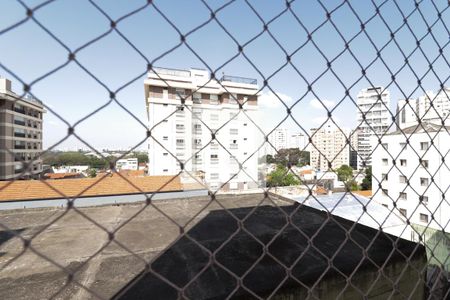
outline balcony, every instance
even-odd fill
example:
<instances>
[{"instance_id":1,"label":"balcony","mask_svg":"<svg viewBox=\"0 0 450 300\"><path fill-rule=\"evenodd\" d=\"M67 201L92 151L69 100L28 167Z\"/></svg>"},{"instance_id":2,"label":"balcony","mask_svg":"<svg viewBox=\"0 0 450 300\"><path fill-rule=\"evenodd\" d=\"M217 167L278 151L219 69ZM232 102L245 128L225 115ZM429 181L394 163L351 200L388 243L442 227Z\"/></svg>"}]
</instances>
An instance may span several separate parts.
<instances>
[{"instance_id":1,"label":"balcony","mask_svg":"<svg viewBox=\"0 0 450 300\"><path fill-rule=\"evenodd\" d=\"M14 120L14 124L22 126L26 126L26 125L25 121L18 120Z\"/></svg>"}]
</instances>

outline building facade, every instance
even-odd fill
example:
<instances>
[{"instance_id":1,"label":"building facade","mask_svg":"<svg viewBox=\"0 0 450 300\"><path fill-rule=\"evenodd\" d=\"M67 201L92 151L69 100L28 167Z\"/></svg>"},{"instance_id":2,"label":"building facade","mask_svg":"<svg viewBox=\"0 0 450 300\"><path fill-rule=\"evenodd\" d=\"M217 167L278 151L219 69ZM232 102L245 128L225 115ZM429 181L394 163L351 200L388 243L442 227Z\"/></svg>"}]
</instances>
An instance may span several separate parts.
<instances>
[{"instance_id":1,"label":"building facade","mask_svg":"<svg viewBox=\"0 0 450 300\"><path fill-rule=\"evenodd\" d=\"M358 146L358 165L359 169L363 169L367 166L372 165L371 155L373 150L371 144L371 140L373 136L380 136L388 131L391 124L392 123L389 109L390 101L390 93L382 87L375 87L361 90L357 96L357 104L358 108L357 112Z\"/></svg>"},{"instance_id":2,"label":"building facade","mask_svg":"<svg viewBox=\"0 0 450 300\"><path fill-rule=\"evenodd\" d=\"M448 189L448 178L450 178L450 170L441 161L450 150L450 137L448 133L449 127L443 128L439 125L425 122L418 126L409 127L390 133L382 138L382 146L376 148L373 155L372 180L373 199L397 213L409 218L411 223L439 230L445 229L449 233L450 206L446 199L450 196ZM394 209L394 201L396 206Z\"/></svg>"},{"instance_id":3,"label":"building facade","mask_svg":"<svg viewBox=\"0 0 450 300\"><path fill-rule=\"evenodd\" d=\"M269 134L269 143L272 145L267 145L268 150L267 154L275 155L280 149L287 149L289 145L289 133L287 129L285 128L275 128L277 129L273 130L271 134Z\"/></svg>"},{"instance_id":4,"label":"building facade","mask_svg":"<svg viewBox=\"0 0 450 300\"><path fill-rule=\"evenodd\" d=\"M246 189L258 186L258 154L253 152L257 149L256 145L263 142L263 137L251 121L258 119L258 88L256 80L238 77L224 76L219 80L211 80L208 71L195 69L187 70L178 70L158 68L154 71L149 72L144 84L148 117L151 134L149 141L149 175L176 175L183 169L201 179L212 189L222 188L223 190Z\"/></svg>"},{"instance_id":5,"label":"building facade","mask_svg":"<svg viewBox=\"0 0 450 300\"><path fill-rule=\"evenodd\" d=\"M302 150L304 150L306 146L306 138L304 134L300 132L296 132L298 133L293 133L289 135L289 148L294 148Z\"/></svg>"},{"instance_id":6,"label":"building facade","mask_svg":"<svg viewBox=\"0 0 450 300\"><path fill-rule=\"evenodd\" d=\"M330 169L336 169L343 165L349 165L349 146L347 142L347 133L338 128L333 123L327 123L320 128L315 128L311 129L312 144L310 148L309 146L310 154L311 166L316 169L322 171L327 171Z\"/></svg>"},{"instance_id":7,"label":"building facade","mask_svg":"<svg viewBox=\"0 0 450 300\"><path fill-rule=\"evenodd\" d=\"M432 91L428 91L423 95L415 99L399 100L397 106L397 128L401 129L413 126L418 124L418 120L429 122L436 124L442 124L442 120L446 126L450 125L450 121L448 116L450 112L450 88L445 87L436 93Z\"/></svg>"},{"instance_id":8,"label":"building facade","mask_svg":"<svg viewBox=\"0 0 450 300\"><path fill-rule=\"evenodd\" d=\"M42 160L40 156L42 151L42 128L44 108L42 103L36 99L28 98L21 98L12 91L11 86L11 81L0 77L0 180L9 180L21 178L37 178L42 171Z\"/></svg>"},{"instance_id":9,"label":"building facade","mask_svg":"<svg viewBox=\"0 0 450 300\"><path fill-rule=\"evenodd\" d=\"M117 170L138 170L138 158L124 158L116 161L116 166L115 166Z\"/></svg>"},{"instance_id":10,"label":"building facade","mask_svg":"<svg viewBox=\"0 0 450 300\"><path fill-rule=\"evenodd\" d=\"M349 166L356 170L357 168L358 170L358 141L359 131L360 130L356 129L351 132L351 133L349 137L350 141L349 150Z\"/></svg>"}]
</instances>

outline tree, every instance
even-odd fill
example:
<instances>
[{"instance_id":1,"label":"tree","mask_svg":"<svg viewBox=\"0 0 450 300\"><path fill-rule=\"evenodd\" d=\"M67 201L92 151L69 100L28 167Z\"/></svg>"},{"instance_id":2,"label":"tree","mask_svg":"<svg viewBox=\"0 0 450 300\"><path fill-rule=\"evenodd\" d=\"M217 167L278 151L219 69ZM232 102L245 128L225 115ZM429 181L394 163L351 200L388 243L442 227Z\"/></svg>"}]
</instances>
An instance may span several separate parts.
<instances>
[{"instance_id":1,"label":"tree","mask_svg":"<svg viewBox=\"0 0 450 300\"><path fill-rule=\"evenodd\" d=\"M370 190L372 187L372 168L370 165L369 167L365 169L365 177L362 182L361 186L362 190Z\"/></svg>"},{"instance_id":2,"label":"tree","mask_svg":"<svg viewBox=\"0 0 450 300\"><path fill-rule=\"evenodd\" d=\"M138 159L138 163L148 163L148 154L146 153L144 153L140 152L142 153L137 153L133 156L136 157Z\"/></svg>"},{"instance_id":3,"label":"tree","mask_svg":"<svg viewBox=\"0 0 450 300\"><path fill-rule=\"evenodd\" d=\"M347 165L341 165L336 171L338 176L338 180L343 182L346 183L350 181L353 177L353 168Z\"/></svg>"},{"instance_id":4,"label":"tree","mask_svg":"<svg viewBox=\"0 0 450 300\"><path fill-rule=\"evenodd\" d=\"M300 149L296 148L292 148L288 149L281 149L275 154L274 158L274 162L278 164L286 166L288 163L293 166L294 165L301 166L308 165L310 162L310 153L306 151L301 151Z\"/></svg>"},{"instance_id":5,"label":"tree","mask_svg":"<svg viewBox=\"0 0 450 300\"><path fill-rule=\"evenodd\" d=\"M286 167L282 166L279 165L276 170L267 175L267 185L271 187L280 186L287 186L296 185L300 184L300 182L295 175L290 172L288 173Z\"/></svg>"},{"instance_id":6,"label":"tree","mask_svg":"<svg viewBox=\"0 0 450 300\"><path fill-rule=\"evenodd\" d=\"M97 175L97 173L95 169L88 169L87 171L88 177L93 178L95 178Z\"/></svg>"}]
</instances>

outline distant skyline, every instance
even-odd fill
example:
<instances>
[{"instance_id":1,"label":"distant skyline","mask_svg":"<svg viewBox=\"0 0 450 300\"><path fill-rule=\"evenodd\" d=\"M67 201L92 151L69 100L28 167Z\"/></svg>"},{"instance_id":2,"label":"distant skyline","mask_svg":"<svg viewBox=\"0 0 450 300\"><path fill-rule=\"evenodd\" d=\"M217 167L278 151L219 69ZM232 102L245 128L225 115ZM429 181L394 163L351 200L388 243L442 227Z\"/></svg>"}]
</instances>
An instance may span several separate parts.
<instances>
[{"instance_id":1,"label":"distant skyline","mask_svg":"<svg viewBox=\"0 0 450 300\"><path fill-rule=\"evenodd\" d=\"M265 76L269 85L288 106L302 99L292 110L292 114L308 133L310 128L319 126L328 116L318 98L330 109L343 100L333 113L333 118L340 126L352 129L356 124L356 107L347 96L339 80L346 86L355 101L358 91L371 85L388 87L391 94L391 111L395 111L396 101L410 95L416 97L423 94L423 90L417 87L417 73L425 90L438 90L442 79L447 87L448 72L450 13L446 9L438 21L437 11L429 1L419 2L420 14L412 1L397 3L387 0L379 9L381 15L371 19L376 9L370 2L350 1L351 9L346 2L330 15L333 23L328 22L312 34L312 40L330 61L345 48L345 44L333 24L347 41L362 29L352 9L365 24L365 31L349 43L350 50L364 68L377 56L373 42L379 50L391 39L390 31L395 32L395 43L391 41L381 52L382 60L378 59L366 71L367 79L356 80L361 76L361 68L348 51L331 63L331 68L312 85L313 93L309 92L305 82L289 63L274 76L270 76L286 63L286 52L297 69L310 83L328 68L326 60L310 41L299 52L294 51L309 39L296 17L310 32L326 20L325 10L316 1L296 1L291 4L295 17L289 10L267 25L276 42L267 31L263 33L263 24L245 1L235 1L216 13L217 19L243 48L243 52L250 62L238 50L238 46L214 20L186 37L186 43L202 58L203 62L184 44L159 59L154 60L180 43L180 35L151 5L118 23L116 27L141 54L135 51L115 30L75 54L79 63L113 91L120 90L116 95L117 100L139 120L135 119L114 102L75 127L75 133L97 149L127 149L142 143L139 149L146 149L145 128L141 123L147 124L143 85L148 60L156 66L183 69L195 68L214 69L219 74L256 78L261 88ZM58 43L31 19L9 31L4 30L26 17L26 9L17 1L7 0L1 3L4 11L0 20L0 76L10 78L15 92L22 93L22 84L8 69L26 83L30 83L67 62L69 51ZM109 101L109 91L72 61L49 76L32 86L31 92L49 108L44 118L44 147L47 148L62 140L67 134L67 125L49 110L53 110L72 125ZM53 2L35 11L32 16L72 51L110 30L110 21L89 1L66 1ZM201 1L155 1L155 5L184 35L209 20L211 13ZM285 117L286 109L268 88L260 91L261 125L267 133ZM95 4L115 20L146 4L147 0L114 1L96 0ZM263 2L254 0L248 1L263 19L268 22L287 8L284 1ZM72 137L55 147L59 149L88 148L81 142ZM287 128L292 132L305 132L289 120L279 126ZM341 1L330 0L323 3L329 11L341 5ZM46 1L28 0L23 3L32 8ZM208 1L214 11L227 1ZM436 1L437 8L441 10L448 6L447 1ZM397 44L406 56L411 67L404 66L404 57ZM387 67L396 74L394 85ZM404 17L409 16L407 26L402 26ZM417 49L416 38L420 40L421 49ZM433 63L433 72L429 71L428 63ZM218 68L235 56L239 55L223 67ZM244 44L260 34L252 43ZM431 25L433 36L427 34ZM383 1L374 1L379 6Z\"/></svg>"}]
</instances>

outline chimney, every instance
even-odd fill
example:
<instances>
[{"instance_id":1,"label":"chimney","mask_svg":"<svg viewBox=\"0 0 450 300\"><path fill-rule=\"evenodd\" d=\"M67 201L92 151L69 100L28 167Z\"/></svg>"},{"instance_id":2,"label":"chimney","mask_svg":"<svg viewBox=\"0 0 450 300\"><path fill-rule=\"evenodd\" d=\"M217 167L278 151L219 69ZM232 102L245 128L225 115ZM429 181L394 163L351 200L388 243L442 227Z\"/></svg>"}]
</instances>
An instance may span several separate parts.
<instances>
[{"instance_id":1,"label":"chimney","mask_svg":"<svg viewBox=\"0 0 450 300\"><path fill-rule=\"evenodd\" d=\"M0 78L0 91L1 93L5 93L12 92L11 87L11 81L5 78Z\"/></svg>"}]
</instances>

